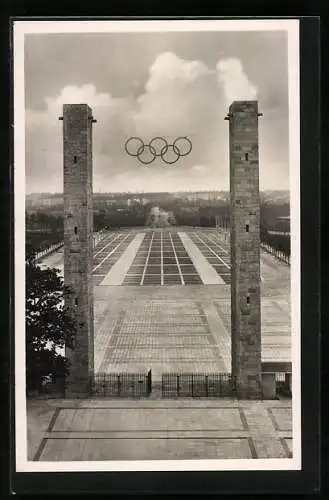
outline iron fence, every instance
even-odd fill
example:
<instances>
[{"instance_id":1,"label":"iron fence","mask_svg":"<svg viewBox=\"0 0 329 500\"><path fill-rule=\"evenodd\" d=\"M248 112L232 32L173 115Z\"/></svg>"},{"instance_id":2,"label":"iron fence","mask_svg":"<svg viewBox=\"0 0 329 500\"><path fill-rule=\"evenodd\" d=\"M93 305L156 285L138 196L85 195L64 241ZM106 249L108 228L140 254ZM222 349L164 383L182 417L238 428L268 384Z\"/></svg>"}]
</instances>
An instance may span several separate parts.
<instances>
[{"instance_id":1,"label":"iron fence","mask_svg":"<svg viewBox=\"0 0 329 500\"><path fill-rule=\"evenodd\" d=\"M261 242L261 248L266 251L272 255L273 255L279 260L289 265L290 265L290 255L288 255L282 251L279 250L273 247L269 244L264 242Z\"/></svg>"},{"instance_id":2,"label":"iron fence","mask_svg":"<svg viewBox=\"0 0 329 500\"><path fill-rule=\"evenodd\" d=\"M289 381L289 377L291 377L291 373L279 372L277 372L275 376L276 378L276 391L279 396L283 396L290 397L292 396L291 390L291 386Z\"/></svg>"},{"instance_id":3,"label":"iron fence","mask_svg":"<svg viewBox=\"0 0 329 500\"><path fill-rule=\"evenodd\" d=\"M85 397L130 398L148 398L153 391L153 398L169 398L190 397L194 398L229 397L249 398L239 391L234 379L230 373L164 373L159 381L152 381L151 369L147 372L141 373L96 373L89 382L87 391L82 387L82 392ZM74 382L68 382L63 379L53 380L49 376L36 390L27 390L27 397L48 398L54 398L73 397L81 392L81 384L76 383L78 387L74 387ZM276 391L277 397L291 397L291 372L275 372ZM262 392L262 386L259 391Z\"/></svg>"},{"instance_id":4,"label":"iron fence","mask_svg":"<svg viewBox=\"0 0 329 500\"><path fill-rule=\"evenodd\" d=\"M64 242L62 241L52 245L46 249L41 251L35 254L34 261L37 262L44 257L54 252L60 248L64 246Z\"/></svg>"},{"instance_id":5,"label":"iron fence","mask_svg":"<svg viewBox=\"0 0 329 500\"><path fill-rule=\"evenodd\" d=\"M135 397L133 398L147 397L151 393L152 387L152 383L151 370L146 373L96 373L92 382L91 392L93 396L108 397Z\"/></svg>"},{"instance_id":6,"label":"iron fence","mask_svg":"<svg viewBox=\"0 0 329 500\"><path fill-rule=\"evenodd\" d=\"M175 397L212 397L235 396L235 385L232 377L230 373L214 373L210 374L198 373L166 373L162 375L161 387L162 385L162 397L166 398Z\"/></svg>"}]
</instances>

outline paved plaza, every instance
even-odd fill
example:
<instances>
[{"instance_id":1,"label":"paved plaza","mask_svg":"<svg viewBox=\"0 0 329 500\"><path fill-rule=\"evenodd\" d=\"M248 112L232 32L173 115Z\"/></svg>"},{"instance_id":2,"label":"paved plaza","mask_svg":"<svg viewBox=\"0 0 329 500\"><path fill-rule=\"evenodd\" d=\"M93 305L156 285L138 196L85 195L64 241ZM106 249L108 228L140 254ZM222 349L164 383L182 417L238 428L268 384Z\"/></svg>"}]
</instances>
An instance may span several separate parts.
<instances>
[{"instance_id":1,"label":"paved plaza","mask_svg":"<svg viewBox=\"0 0 329 500\"><path fill-rule=\"evenodd\" d=\"M68 400L29 401L28 406L28 461L49 461L138 460L207 459L242 459L291 458L292 452L291 405L289 401L238 401L222 399L168 401L164 400L118 401L100 399L84 401Z\"/></svg>"},{"instance_id":2,"label":"paved plaza","mask_svg":"<svg viewBox=\"0 0 329 500\"><path fill-rule=\"evenodd\" d=\"M230 372L231 362L230 259L228 239L213 230L177 228L151 231L146 228L106 233L94 250L95 372L143 372L152 369L152 380L156 385L164 372ZM292 450L291 413L291 400L250 402L224 399L161 400L151 399L114 401L104 398L79 402L66 400L30 401L29 406L29 455L31 460L111 460L207 458L288 458ZM291 361L290 332L290 267L267 253L261 252L262 361ZM63 268L63 254L58 252L47 257L41 264Z\"/></svg>"},{"instance_id":3,"label":"paved plaza","mask_svg":"<svg viewBox=\"0 0 329 500\"><path fill-rule=\"evenodd\" d=\"M95 369L100 372L145 371L151 369L153 379L158 379L163 372L229 372L231 363L230 354L230 304L229 287L212 285L192 285L188 287L171 287L169 293L166 287L120 287L95 287ZM290 361L290 345L289 308L280 295L271 289L262 300L262 361Z\"/></svg>"},{"instance_id":4,"label":"paved plaza","mask_svg":"<svg viewBox=\"0 0 329 500\"><path fill-rule=\"evenodd\" d=\"M94 282L95 336L95 371L100 372L131 372L152 370L152 376L155 381L165 372L230 372L231 358L230 263L229 246L224 236L215 231L174 228L173 230L132 230L107 233L95 248L93 276ZM262 292L261 310L262 326L262 361L291 361L290 334L290 267L263 251L261 258ZM63 255L60 251L46 258L41 265L61 267Z\"/></svg>"},{"instance_id":5,"label":"paved plaza","mask_svg":"<svg viewBox=\"0 0 329 500\"><path fill-rule=\"evenodd\" d=\"M208 229L174 228L153 231L146 228L106 232L95 248L93 273L95 285L109 286L120 285L151 285L230 284L230 250L228 240L223 233ZM262 282L277 282L281 280L283 287L289 286L290 276L290 269L288 265L278 260L264 251L261 252L261 276ZM42 267L55 267L63 271L63 247L39 261Z\"/></svg>"}]
</instances>

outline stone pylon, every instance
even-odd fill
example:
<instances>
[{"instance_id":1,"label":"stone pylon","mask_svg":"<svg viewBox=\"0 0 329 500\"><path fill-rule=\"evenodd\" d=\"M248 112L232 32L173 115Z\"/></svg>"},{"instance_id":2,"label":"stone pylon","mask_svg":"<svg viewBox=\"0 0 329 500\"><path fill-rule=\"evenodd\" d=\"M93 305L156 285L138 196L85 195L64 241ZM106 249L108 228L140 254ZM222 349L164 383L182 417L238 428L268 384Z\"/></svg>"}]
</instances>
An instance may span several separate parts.
<instances>
[{"instance_id":1,"label":"stone pylon","mask_svg":"<svg viewBox=\"0 0 329 500\"><path fill-rule=\"evenodd\" d=\"M66 349L66 355L71 363L70 372L66 382L66 395L70 397L83 397L88 395L90 391L90 384L94 370L94 313L92 271L93 267L93 222L92 199L92 125L94 121L89 105L84 104L64 104L63 110L63 140L64 180L64 283L70 287L70 291L65 298L65 302L76 321L77 331L73 349Z\"/></svg>"},{"instance_id":2,"label":"stone pylon","mask_svg":"<svg viewBox=\"0 0 329 500\"><path fill-rule=\"evenodd\" d=\"M261 382L261 318L260 240L260 213L259 168L258 122L258 101L236 101L231 104L227 118L229 122L231 224L231 299L232 375L236 385L238 398L257 399L262 397Z\"/></svg>"}]
</instances>

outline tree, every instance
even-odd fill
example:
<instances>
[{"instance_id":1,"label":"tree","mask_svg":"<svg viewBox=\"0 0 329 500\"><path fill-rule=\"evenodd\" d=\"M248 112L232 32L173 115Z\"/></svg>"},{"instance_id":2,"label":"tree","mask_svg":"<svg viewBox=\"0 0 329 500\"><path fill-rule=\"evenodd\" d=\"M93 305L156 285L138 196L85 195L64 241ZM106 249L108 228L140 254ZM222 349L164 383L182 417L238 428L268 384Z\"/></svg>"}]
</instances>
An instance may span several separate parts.
<instances>
[{"instance_id":1,"label":"tree","mask_svg":"<svg viewBox=\"0 0 329 500\"><path fill-rule=\"evenodd\" d=\"M62 379L68 371L69 365L67 358L58 351L66 347L72 347L76 329L75 319L69 314L67 308L64 304L64 293L69 290L64 285L63 280L59 275L59 269L42 269L35 263L33 250L29 246L26 250L26 387L27 391L40 389L42 378L51 374L54 382L58 379Z\"/></svg>"}]
</instances>

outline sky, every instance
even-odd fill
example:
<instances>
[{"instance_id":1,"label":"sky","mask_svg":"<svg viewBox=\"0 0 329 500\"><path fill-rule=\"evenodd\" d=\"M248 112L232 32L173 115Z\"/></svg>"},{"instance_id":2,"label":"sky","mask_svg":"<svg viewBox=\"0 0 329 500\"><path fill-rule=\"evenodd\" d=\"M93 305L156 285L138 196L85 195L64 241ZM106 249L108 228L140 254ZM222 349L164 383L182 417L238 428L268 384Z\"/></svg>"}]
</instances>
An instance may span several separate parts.
<instances>
[{"instance_id":1,"label":"sky","mask_svg":"<svg viewBox=\"0 0 329 500\"><path fill-rule=\"evenodd\" d=\"M259 101L259 111L264 113L259 122L260 186L262 190L289 189L288 78L287 55L287 35L285 31L225 32L165 32L152 33L125 33L29 34L25 36L26 192L63 192L62 160L62 122L57 119L62 113L63 104L85 103L89 105L97 122L93 127L93 192L144 192L194 190L229 190L228 123L224 118L232 101L250 99ZM193 145L191 153L170 166L157 159L147 167L125 153L124 144L131 135L141 137L146 144L155 136L165 137L170 145L177 137L188 136Z\"/></svg>"}]
</instances>

